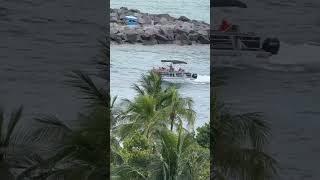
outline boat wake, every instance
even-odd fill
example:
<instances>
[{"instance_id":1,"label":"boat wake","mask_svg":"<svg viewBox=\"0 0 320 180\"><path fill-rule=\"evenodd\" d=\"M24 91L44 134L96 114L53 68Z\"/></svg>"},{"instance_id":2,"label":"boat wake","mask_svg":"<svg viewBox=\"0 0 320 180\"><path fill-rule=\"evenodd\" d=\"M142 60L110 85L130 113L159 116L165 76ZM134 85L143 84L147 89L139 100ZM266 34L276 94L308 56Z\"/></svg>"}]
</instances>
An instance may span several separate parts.
<instances>
[{"instance_id":1,"label":"boat wake","mask_svg":"<svg viewBox=\"0 0 320 180\"><path fill-rule=\"evenodd\" d=\"M197 79L192 79L194 80L188 79L170 79L164 80L164 83L167 84L172 84L180 86L180 85L187 84L209 84L210 82L210 76L208 75L198 75Z\"/></svg>"},{"instance_id":2,"label":"boat wake","mask_svg":"<svg viewBox=\"0 0 320 180\"><path fill-rule=\"evenodd\" d=\"M206 84L210 83L210 75L198 75L197 79L193 80L192 83L197 84Z\"/></svg>"},{"instance_id":3,"label":"boat wake","mask_svg":"<svg viewBox=\"0 0 320 180\"><path fill-rule=\"evenodd\" d=\"M268 59L259 59L252 57L253 58L248 57L234 60L224 59L214 62L215 67L243 69L250 68L261 69L271 71L296 72L320 72L320 61L319 57L320 47L320 43L309 42L304 44L296 45L290 44L285 42L281 42L282 46L278 54L274 56L272 56Z\"/></svg>"}]
</instances>

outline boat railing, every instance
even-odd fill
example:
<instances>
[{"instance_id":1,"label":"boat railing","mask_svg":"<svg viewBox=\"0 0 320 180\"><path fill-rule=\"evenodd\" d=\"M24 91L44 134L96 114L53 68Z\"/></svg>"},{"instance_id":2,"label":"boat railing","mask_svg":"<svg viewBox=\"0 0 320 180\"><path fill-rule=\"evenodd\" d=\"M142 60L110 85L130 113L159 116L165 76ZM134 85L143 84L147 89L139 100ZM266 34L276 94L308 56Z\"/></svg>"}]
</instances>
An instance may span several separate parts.
<instances>
[{"instance_id":1,"label":"boat railing","mask_svg":"<svg viewBox=\"0 0 320 180\"><path fill-rule=\"evenodd\" d=\"M245 33L237 31L228 31L224 32L217 30L211 30L210 32L210 36L220 35L233 36L238 36L257 37L257 35L255 33L251 32L247 32Z\"/></svg>"},{"instance_id":2,"label":"boat railing","mask_svg":"<svg viewBox=\"0 0 320 180\"><path fill-rule=\"evenodd\" d=\"M213 49L226 49L253 50L259 50L260 48L260 37L257 36L253 34L247 33L232 32L228 32L214 31L213 29L211 36Z\"/></svg>"}]
</instances>

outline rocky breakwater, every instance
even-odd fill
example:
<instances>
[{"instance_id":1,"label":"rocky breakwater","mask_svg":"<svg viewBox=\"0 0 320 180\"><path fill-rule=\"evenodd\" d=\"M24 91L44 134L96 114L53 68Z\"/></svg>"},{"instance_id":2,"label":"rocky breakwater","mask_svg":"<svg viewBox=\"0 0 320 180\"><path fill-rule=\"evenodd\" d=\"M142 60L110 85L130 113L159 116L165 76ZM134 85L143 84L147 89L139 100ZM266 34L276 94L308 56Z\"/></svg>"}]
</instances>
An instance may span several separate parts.
<instances>
[{"instance_id":1,"label":"rocky breakwater","mask_svg":"<svg viewBox=\"0 0 320 180\"><path fill-rule=\"evenodd\" d=\"M141 43L146 45L165 44L171 44L190 45L194 43L205 44L210 44L209 36L210 30L210 25L207 23L201 21L191 20L186 17L182 16L178 18L173 17L168 14L153 14L143 13L138 10L123 7L119 9L111 9L110 20L110 34L111 42L120 44L125 43ZM123 22L123 18L130 15L138 18L139 25L135 26L128 26Z\"/></svg>"}]
</instances>

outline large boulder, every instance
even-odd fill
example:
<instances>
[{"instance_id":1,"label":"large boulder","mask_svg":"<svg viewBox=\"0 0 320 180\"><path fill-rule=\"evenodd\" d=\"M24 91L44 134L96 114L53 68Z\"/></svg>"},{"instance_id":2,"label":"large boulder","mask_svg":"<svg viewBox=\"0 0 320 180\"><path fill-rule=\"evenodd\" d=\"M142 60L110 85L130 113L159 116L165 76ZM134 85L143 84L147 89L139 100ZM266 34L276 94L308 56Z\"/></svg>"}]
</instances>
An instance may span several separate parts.
<instances>
[{"instance_id":1,"label":"large boulder","mask_svg":"<svg viewBox=\"0 0 320 180\"><path fill-rule=\"evenodd\" d=\"M137 20L142 24L151 24L152 19L151 18L148 14L143 14L143 16Z\"/></svg>"},{"instance_id":2,"label":"large boulder","mask_svg":"<svg viewBox=\"0 0 320 180\"><path fill-rule=\"evenodd\" d=\"M176 25L175 24L174 31L177 33L191 33L189 32L194 31L194 25L191 23L179 21Z\"/></svg>"},{"instance_id":3,"label":"large boulder","mask_svg":"<svg viewBox=\"0 0 320 180\"><path fill-rule=\"evenodd\" d=\"M158 42L155 38L155 35L147 36L143 35L142 37L141 35L142 42L143 40L143 45L153 45L158 44Z\"/></svg>"},{"instance_id":4,"label":"large boulder","mask_svg":"<svg viewBox=\"0 0 320 180\"><path fill-rule=\"evenodd\" d=\"M173 41L175 37L174 36L174 25L164 25L160 27L160 34L161 34L167 37L167 39Z\"/></svg>"},{"instance_id":5,"label":"large boulder","mask_svg":"<svg viewBox=\"0 0 320 180\"><path fill-rule=\"evenodd\" d=\"M181 34L177 34L175 38L175 42L176 44L185 45L191 45L192 43L192 42L186 34L187 33L183 33Z\"/></svg>"},{"instance_id":6,"label":"large boulder","mask_svg":"<svg viewBox=\"0 0 320 180\"><path fill-rule=\"evenodd\" d=\"M168 19L167 19L163 17L161 17L159 21L159 24L164 25L168 23Z\"/></svg>"},{"instance_id":7,"label":"large boulder","mask_svg":"<svg viewBox=\"0 0 320 180\"><path fill-rule=\"evenodd\" d=\"M121 19L122 18L128 14L128 8L122 7L118 10L118 15Z\"/></svg>"},{"instance_id":8,"label":"large boulder","mask_svg":"<svg viewBox=\"0 0 320 180\"><path fill-rule=\"evenodd\" d=\"M200 34L198 38L198 42L200 42L202 44L210 44L210 39L208 37L201 35Z\"/></svg>"},{"instance_id":9,"label":"large boulder","mask_svg":"<svg viewBox=\"0 0 320 180\"><path fill-rule=\"evenodd\" d=\"M159 43L160 44L164 44L168 42L170 40L168 38L163 35L159 34L155 34L155 38Z\"/></svg>"},{"instance_id":10,"label":"large boulder","mask_svg":"<svg viewBox=\"0 0 320 180\"><path fill-rule=\"evenodd\" d=\"M199 34L196 32L192 32L194 33L190 33L189 36L188 34L190 41L197 42L199 37Z\"/></svg>"},{"instance_id":11,"label":"large boulder","mask_svg":"<svg viewBox=\"0 0 320 180\"><path fill-rule=\"evenodd\" d=\"M153 20L155 25L158 24L164 23L169 21L173 21L173 17L172 17L168 14L158 14L154 15L156 14L151 14L150 16L151 20Z\"/></svg>"},{"instance_id":12,"label":"large boulder","mask_svg":"<svg viewBox=\"0 0 320 180\"><path fill-rule=\"evenodd\" d=\"M119 18L117 13L111 13L110 16L110 23L114 23L118 22Z\"/></svg>"},{"instance_id":13,"label":"large boulder","mask_svg":"<svg viewBox=\"0 0 320 180\"><path fill-rule=\"evenodd\" d=\"M121 28L120 27L117 23L110 23L110 34L114 34L119 33Z\"/></svg>"},{"instance_id":14,"label":"large boulder","mask_svg":"<svg viewBox=\"0 0 320 180\"><path fill-rule=\"evenodd\" d=\"M130 9L129 12L134 13L140 13L140 10L136 9Z\"/></svg>"},{"instance_id":15,"label":"large boulder","mask_svg":"<svg viewBox=\"0 0 320 180\"><path fill-rule=\"evenodd\" d=\"M144 28L144 34L148 36L151 36L155 34L159 34L160 32L159 33L160 30L155 26L147 26L145 27Z\"/></svg>"},{"instance_id":16,"label":"large boulder","mask_svg":"<svg viewBox=\"0 0 320 180\"><path fill-rule=\"evenodd\" d=\"M122 44L123 42L123 41L122 37L118 34L110 34L110 38L111 42L115 42L119 44Z\"/></svg>"},{"instance_id":17,"label":"large boulder","mask_svg":"<svg viewBox=\"0 0 320 180\"><path fill-rule=\"evenodd\" d=\"M131 34L126 34L126 42L133 44L137 42L139 40L138 35L137 33L129 33Z\"/></svg>"},{"instance_id":18,"label":"large boulder","mask_svg":"<svg viewBox=\"0 0 320 180\"><path fill-rule=\"evenodd\" d=\"M177 19L184 22L189 22L192 21L188 18L184 16L181 16Z\"/></svg>"},{"instance_id":19,"label":"large boulder","mask_svg":"<svg viewBox=\"0 0 320 180\"><path fill-rule=\"evenodd\" d=\"M117 36L122 40L120 41L126 41L127 36L126 38L126 36L127 35L122 32L115 34Z\"/></svg>"},{"instance_id":20,"label":"large boulder","mask_svg":"<svg viewBox=\"0 0 320 180\"><path fill-rule=\"evenodd\" d=\"M138 38L138 34L134 27L126 27L125 26L124 31L125 36L126 34L125 41L129 43L133 43L137 42Z\"/></svg>"}]
</instances>

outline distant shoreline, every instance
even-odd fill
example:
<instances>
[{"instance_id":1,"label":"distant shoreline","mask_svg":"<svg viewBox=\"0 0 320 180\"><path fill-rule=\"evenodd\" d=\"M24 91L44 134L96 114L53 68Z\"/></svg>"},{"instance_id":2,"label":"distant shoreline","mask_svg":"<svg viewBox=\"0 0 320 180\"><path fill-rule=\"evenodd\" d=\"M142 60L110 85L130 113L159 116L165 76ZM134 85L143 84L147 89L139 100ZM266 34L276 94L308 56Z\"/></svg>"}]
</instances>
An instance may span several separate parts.
<instances>
[{"instance_id":1,"label":"distant shoreline","mask_svg":"<svg viewBox=\"0 0 320 180\"><path fill-rule=\"evenodd\" d=\"M155 14L143 13L138 10L134 9L129 9L124 7L117 9L110 9L110 37L112 44L127 44L125 43L135 44L137 43L145 45L168 44L188 45L197 44L210 44L209 36L210 32L210 25L203 21L191 20L184 16L177 18L173 17L168 14ZM128 26L123 23L122 19L129 15L134 16L138 18L139 25L135 26Z\"/></svg>"}]
</instances>

